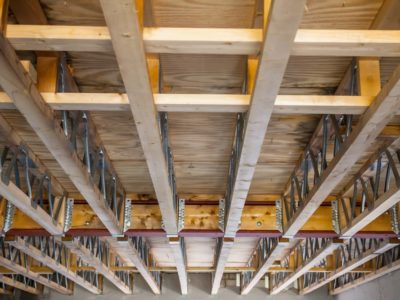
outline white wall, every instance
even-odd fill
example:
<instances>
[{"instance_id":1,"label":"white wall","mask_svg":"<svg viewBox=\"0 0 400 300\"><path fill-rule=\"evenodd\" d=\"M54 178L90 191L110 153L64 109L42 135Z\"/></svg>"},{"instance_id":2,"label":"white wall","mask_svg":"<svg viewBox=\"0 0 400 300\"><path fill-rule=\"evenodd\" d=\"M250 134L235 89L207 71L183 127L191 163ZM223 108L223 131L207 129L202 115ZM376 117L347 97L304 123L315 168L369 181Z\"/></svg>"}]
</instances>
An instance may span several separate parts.
<instances>
[{"instance_id":1,"label":"white wall","mask_svg":"<svg viewBox=\"0 0 400 300\"><path fill-rule=\"evenodd\" d=\"M268 296L265 289L261 286L254 288L252 292L246 296L240 296L238 287L233 287L221 288L217 296L213 296L209 294L211 287L211 276L208 274L190 274L189 293L186 297L179 294L179 285L177 275L173 274L168 274L163 277L164 282L162 296L153 295L138 275L135 281L134 295L125 295L108 284L105 287L104 295L98 296L89 293L75 286L75 292L73 296L64 296L48 291L41 297L35 298L31 295L27 296L21 296L20 300L46 299L47 300L106 300L149 299L172 300L180 299L195 300L204 300L208 299L229 300L245 299L258 300L272 299L281 300L300 300L304 299L315 300L332 300L335 298L328 296L326 288L319 290L307 296L299 296L293 291L288 291L277 296Z\"/></svg>"},{"instance_id":2,"label":"white wall","mask_svg":"<svg viewBox=\"0 0 400 300\"><path fill-rule=\"evenodd\" d=\"M338 295L336 299L340 300L400 300L400 271L397 271L384 276L374 281L365 284Z\"/></svg>"}]
</instances>

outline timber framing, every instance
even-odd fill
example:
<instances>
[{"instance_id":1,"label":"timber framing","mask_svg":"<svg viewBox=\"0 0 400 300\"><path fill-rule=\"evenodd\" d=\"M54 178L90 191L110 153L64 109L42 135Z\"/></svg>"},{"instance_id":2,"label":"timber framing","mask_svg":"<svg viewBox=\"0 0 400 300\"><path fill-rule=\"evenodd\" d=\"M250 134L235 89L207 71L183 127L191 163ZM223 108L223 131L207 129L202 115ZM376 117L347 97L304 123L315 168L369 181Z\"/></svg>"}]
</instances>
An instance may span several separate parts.
<instances>
[{"instance_id":1,"label":"timber framing","mask_svg":"<svg viewBox=\"0 0 400 300\"><path fill-rule=\"evenodd\" d=\"M359 115L365 112L372 102L374 98L370 96L351 96L309 95L278 95L274 104L273 113L278 114L326 114L330 113ZM250 102L250 95L234 95L228 94L224 95L216 94L153 94L154 102L159 112L203 112L220 113L227 112L240 113L247 112ZM84 110L107 111L127 111L130 109L127 94L101 93L49 93L43 92L41 94L45 102L54 110ZM0 109L6 110L15 108L14 104L7 94L0 92Z\"/></svg>"},{"instance_id":2,"label":"timber framing","mask_svg":"<svg viewBox=\"0 0 400 300\"><path fill-rule=\"evenodd\" d=\"M382 89L371 106L361 117L357 125L342 146L338 153L328 165L326 170L322 174L320 179L310 192L308 193L304 202L285 226L284 232L286 236L294 236L304 223L312 214L318 206L322 203L332 190L344 177L349 166L355 163L361 157L362 153L359 149L365 149L371 145L384 127L394 115L394 111L398 108L400 93L400 68L397 68L388 82Z\"/></svg>"},{"instance_id":3,"label":"timber framing","mask_svg":"<svg viewBox=\"0 0 400 300\"><path fill-rule=\"evenodd\" d=\"M163 294L163 273L175 273L179 281L181 295L188 294L188 273L211 273L211 293L217 295L222 281L229 284L234 275L240 280L240 294L247 295L265 279L266 292L275 295L294 287L301 296L323 287L335 295L399 269L400 203L400 64L400 0L342 1L279 0L225 1L210 8L210 1L162 1L126 0L74 1L63 6L56 1L0 0L0 249L0 293L11 294L15 288L39 296L46 288L70 296L76 284L94 294L102 294L104 278L125 294L134 294L133 277L140 274L155 295Z\"/></svg>"},{"instance_id":4,"label":"timber framing","mask_svg":"<svg viewBox=\"0 0 400 300\"><path fill-rule=\"evenodd\" d=\"M14 51L5 38L0 35L0 43L1 53L0 62L3 71L0 79L0 83L5 90L9 93L19 111L23 114L27 121L35 128L36 132L50 151L71 177L77 187L101 218L110 231L114 234L121 234L121 230L117 220L109 208L104 205L100 192L96 186L91 183L89 176L76 156L70 151L68 143L60 127L55 126L53 118L53 112L43 101L36 87L32 82L29 76L27 76ZM21 93L21 91L29 91L29 93Z\"/></svg>"},{"instance_id":5,"label":"timber framing","mask_svg":"<svg viewBox=\"0 0 400 300\"><path fill-rule=\"evenodd\" d=\"M149 74L147 68L146 59L141 30L135 3L131 1L122 0L115 3L107 1L100 1L111 36L113 47L128 96L135 123L146 159L147 165L159 203L164 225L177 267L182 294L187 294L187 278L184 255L183 241L176 240L178 231L177 220L174 204L177 200L175 186L174 171L172 163L172 155L168 145L168 130L163 140L159 132L163 133L162 122L168 122L167 117L157 116ZM123 36L119 33L128 30ZM168 129L166 124L163 129Z\"/></svg>"},{"instance_id":6,"label":"timber framing","mask_svg":"<svg viewBox=\"0 0 400 300\"><path fill-rule=\"evenodd\" d=\"M263 14L268 14L264 31L264 39L258 63L257 74L252 92L249 110L242 125L238 121L233 154L231 158L235 163L230 166L227 192L227 213L225 229L225 237L234 237L239 225L243 209L254 173L273 108L289 58L290 52L304 9L304 1L289 1L273 1ZM217 254L216 269L213 279L212 294L217 294L223 272L232 243L223 241ZM285 14L286 6L292 6L291 14ZM274 80L263 81L273 74ZM279 38L279 47L274 46ZM271 20L271 15L277 16ZM239 131L239 125L243 127Z\"/></svg>"},{"instance_id":7,"label":"timber framing","mask_svg":"<svg viewBox=\"0 0 400 300\"><path fill-rule=\"evenodd\" d=\"M262 42L262 29L224 29L202 28L143 28L143 39L146 52L151 53L201 54L257 55L260 51ZM295 36L294 43L290 54L294 56L371 56L396 57L400 55L399 45L400 31L370 30L332 30L300 29ZM42 25L8 25L6 35L16 50L53 51L73 51L79 46L80 51L97 52L112 52L112 45L109 30L105 27L78 26Z\"/></svg>"}]
</instances>

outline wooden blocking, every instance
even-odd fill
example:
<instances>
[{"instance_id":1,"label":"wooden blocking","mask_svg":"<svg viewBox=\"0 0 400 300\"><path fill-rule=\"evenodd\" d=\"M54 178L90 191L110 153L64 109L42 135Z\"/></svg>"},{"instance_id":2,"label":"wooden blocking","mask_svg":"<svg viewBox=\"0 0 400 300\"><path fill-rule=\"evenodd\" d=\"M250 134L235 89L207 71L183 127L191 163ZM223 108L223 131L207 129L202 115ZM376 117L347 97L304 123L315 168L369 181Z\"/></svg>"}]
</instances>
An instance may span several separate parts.
<instances>
[{"instance_id":1,"label":"wooden blocking","mask_svg":"<svg viewBox=\"0 0 400 300\"><path fill-rule=\"evenodd\" d=\"M371 96L375 97L381 89L380 63L379 58L357 58L358 91L360 96Z\"/></svg>"},{"instance_id":2,"label":"wooden blocking","mask_svg":"<svg viewBox=\"0 0 400 300\"><path fill-rule=\"evenodd\" d=\"M8 4L9 0L0 0L0 34L2 34L4 35L6 31L8 14Z\"/></svg>"},{"instance_id":3,"label":"wooden blocking","mask_svg":"<svg viewBox=\"0 0 400 300\"><path fill-rule=\"evenodd\" d=\"M40 92L53 92L51 93L57 92L58 69L59 65L59 61L58 57L50 56L49 57L43 56L39 56L37 59L37 72L38 80L37 87Z\"/></svg>"},{"instance_id":4,"label":"wooden blocking","mask_svg":"<svg viewBox=\"0 0 400 300\"><path fill-rule=\"evenodd\" d=\"M156 108L154 102L153 91L147 66L143 40L135 2L126 0L112 1L100 1L106 21L109 29L114 50L130 103L132 113L146 160L149 171L160 206L166 233L172 235L177 235L176 213L173 204L174 198L168 178L168 169L163 151ZM119 34L124 31L124 35Z\"/></svg>"}]
</instances>

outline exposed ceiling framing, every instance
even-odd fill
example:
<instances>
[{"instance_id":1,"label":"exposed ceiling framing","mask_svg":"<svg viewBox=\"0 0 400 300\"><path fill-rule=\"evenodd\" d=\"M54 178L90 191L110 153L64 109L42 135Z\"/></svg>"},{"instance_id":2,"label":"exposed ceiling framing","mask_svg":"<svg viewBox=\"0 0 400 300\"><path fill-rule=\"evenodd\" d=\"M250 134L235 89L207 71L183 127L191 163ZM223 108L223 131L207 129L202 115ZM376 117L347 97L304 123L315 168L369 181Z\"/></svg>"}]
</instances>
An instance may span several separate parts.
<instances>
[{"instance_id":1,"label":"exposed ceiling framing","mask_svg":"<svg viewBox=\"0 0 400 300\"><path fill-rule=\"evenodd\" d=\"M293 287L302 296L322 287L335 295L394 271L400 267L400 246L397 239L400 233L400 28L400 0L251 0L200 1L174 0L91 0L83 1L31 0L0 0L0 145L2 149L0 176L0 293L9 294L16 290L40 295L45 288L66 295L73 294L75 285L95 294L103 293L103 281L107 280L123 293L132 294L134 276L142 276L154 294L162 294L162 275L176 272L182 294L189 294L188 273L210 273L212 280L211 294L217 294L224 276L231 273L241 274L241 295L247 295L264 279L269 294L274 295Z\"/></svg>"}]
</instances>

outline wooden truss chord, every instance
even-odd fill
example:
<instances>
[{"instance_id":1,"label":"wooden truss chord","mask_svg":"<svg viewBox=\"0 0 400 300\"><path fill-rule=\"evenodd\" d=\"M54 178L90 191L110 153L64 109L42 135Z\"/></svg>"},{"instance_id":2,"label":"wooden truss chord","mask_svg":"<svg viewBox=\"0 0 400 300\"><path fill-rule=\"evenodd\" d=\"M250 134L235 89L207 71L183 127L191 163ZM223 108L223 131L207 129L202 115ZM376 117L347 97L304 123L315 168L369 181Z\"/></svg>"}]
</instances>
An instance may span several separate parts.
<instances>
[{"instance_id":1,"label":"wooden truss chord","mask_svg":"<svg viewBox=\"0 0 400 300\"><path fill-rule=\"evenodd\" d=\"M352 236L364 228L371 222L393 207L399 202L400 177L399 174L399 158L400 152L395 145L393 149L385 148L374 154L348 184L344 188L337 200L338 210L338 214L342 214L346 217L341 219L338 223L341 237L348 238ZM361 207L357 207L356 202L361 202Z\"/></svg>"},{"instance_id":2,"label":"wooden truss chord","mask_svg":"<svg viewBox=\"0 0 400 300\"><path fill-rule=\"evenodd\" d=\"M0 35L0 63L2 70L0 78L0 84L5 91L12 97L15 105L35 131L63 169L69 174L72 181L81 193L90 204L105 224L112 234L121 234L121 227L116 217L110 208L107 207L99 190L91 181L88 173L75 153L71 152L69 144L64 132L60 126L54 122L53 111L45 104L33 82L25 72L16 55L15 51L4 37ZM30 91L27 93L22 91Z\"/></svg>"},{"instance_id":3,"label":"wooden truss chord","mask_svg":"<svg viewBox=\"0 0 400 300\"><path fill-rule=\"evenodd\" d=\"M32 270L32 265L33 261L24 253L8 244L5 244L3 238L0 242L1 250L0 261L0 265L12 271L38 283L62 294L67 295L71 295L73 292L73 282L68 279L64 276L54 271L50 273L45 274L41 274L36 272Z\"/></svg>"},{"instance_id":4,"label":"wooden truss chord","mask_svg":"<svg viewBox=\"0 0 400 300\"><path fill-rule=\"evenodd\" d=\"M305 1L273 1L265 13L275 18L269 18L265 26L264 39L258 64L257 73L251 97L250 107L245 116L239 114L236 129L235 139L231 157L226 195L226 211L225 236L231 238L235 236L238 229L244 206L260 153L273 108L289 58L295 35L302 17ZM222 239L222 245L216 249L222 252L217 252L216 272L213 277L212 294L217 294L232 242L225 243ZM274 74L273 80L265 80L270 74ZM286 9L289 5L291 9L289 14Z\"/></svg>"},{"instance_id":5,"label":"wooden truss chord","mask_svg":"<svg viewBox=\"0 0 400 300\"><path fill-rule=\"evenodd\" d=\"M311 161L309 168L313 170L315 178L312 188L308 186L313 182L308 180L308 176L303 176L302 180L296 179L296 176L292 176L290 181L291 199L291 204L294 198L298 199L298 207L291 206L292 210L286 209L288 221L284 227L284 233L286 237L294 236L321 203L328 197L330 193L343 178L349 170L348 166L354 164L361 156L364 150L368 148L375 140L379 134L394 115L394 111L398 108L400 93L400 66L395 71L390 79L377 96L376 99L366 112L362 115L356 126L351 127L351 120L344 118L338 120L336 116L325 116L323 120L323 147L317 150L318 153L310 148L306 149L305 155L302 159L307 162ZM329 121L333 126L334 156L330 162L327 161L326 154L329 133L327 131ZM319 165L315 159L316 155L321 155ZM343 135L340 131L341 123L345 129Z\"/></svg>"},{"instance_id":6,"label":"wooden truss chord","mask_svg":"<svg viewBox=\"0 0 400 300\"><path fill-rule=\"evenodd\" d=\"M63 240L63 244L77 256L90 266L94 267L97 273L99 273L106 278L125 294L132 294L132 288L133 278L129 271L115 271L111 270L111 266L124 266L124 261L117 253L112 251L108 242L103 240L98 237L77 237L79 238L65 239Z\"/></svg>"},{"instance_id":7,"label":"wooden truss chord","mask_svg":"<svg viewBox=\"0 0 400 300\"><path fill-rule=\"evenodd\" d=\"M28 278L22 275L17 274L13 274L11 275L0 275L0 282L7 286L10 286L33 295L38 295L42 294L43 290L43 286Z\"/></svg>"},{"instance_id":8,"label":"wooden truss chord","mask_svg":"<svg viewBox=\"0 0 400 300\"><path fill-rule=\"evenodd\" d=\"M154 271L150 271L149 268L154 266L154 262L150 255L150 250L149 246L146 241L143 237L119 238L114 238L110 237L105 239L109 244L112 250L118 254L125 264L129 266L133 265L142 276L152 290L156 294L161 294L161 276L160 272Z\"/></svg>"},{"instance_id":9,"label":"wooden truss chord","mask_svg":"<svg viewBox=\"0 0 400 300\"><path fill-rule=\"evenodd\" d=\"M146 160L147 165L162 214L164 227L169 239L176 262L182 294L187 294L187 278L185 260L181 246L176 246L176 242L170 240L177 238L178 231L177 222L177 198L172 154L168 142L168 122L166 113L158 116L154 103L153 93L146 62L146 57L142 37L142 33L135 2L126 0L118 1L100 1L110 34L113 47L129 100L136 127ZM125 31L124 35L119 34Z\"/></svg>"},{"instance_id":10,"label":"wooden truss chord","mask_svg":"<svg viewBox=\"0 0 400 300\"><path fill-rule=\"evenodd\" d=\"M362 266L374 258L381 254L398 245L398 241L394 241L375 239L355 239L353 238L346 242L346 244L340 246L333 254L330 258L331 260L331 265L326 267L333 269L328 273L308 273L304 274L300 281L299 294L304 295L309 293L350 272ZM326 261L329 265L329 259L327 256Z\"/></svg>"},{"instance_id":11,"label":"wooden truss chord","mask_svg":"<svg viewBox=\"0 0 400 300\"><path fill-rule=\"evenodd\" d=\"M143 29L143 39L146 52L153 53L198 54L256 55L260 52L262 41L262 30L256 29L208 28L170 28L148 27ZM400 55L399 45L400 31L396 30L338 30L298 29L290 54L296 56L367 56L396 57ZM112 52L113 48L109 31L106 27L83 26L47 25L20 25L8 24L6 35L16 50L53 51L74 51L105 52Z\"/></svg>"},{"instance_id":12,"label":"wooden truss chord","mask_svg":"<svg viewBox=\"0 0 400 300\"><path fill-rule=\"evenodd\" d=\"M339 246L338 242L331 239L321 238L308 238L296 246L287 257L281 260L281 263L286 264L289 266L293 265L294 273L282 273L280 272L269 274L270 282L270 295L276 295L288 287L299 278L306 273L313 267L320 263L326 256L330 254Z\"/></svg>"},{"instance_id":13,"label":"wooden truss chord","mask_svg":"<svg viewBox=\"0 0 400 300\"><path fill-rule=\"evenodd\" d=\"M258 282L268 271L277 260L281 257L284 250L288 248L290 244L289 240L285 239L277 238L261 238L258 243L257 247L253 256L251 260L251 264L255 264L257 266L256 271L242 272L242 280L241 295L247 295L251 290Z\"/></svg>"},{"instance_id":14,"label":"wooden truss chord","mask_svg":"<svg viewBox=\"0 0 400 300\"><path fill-rule=\"evenodd\" d=\"M1 161L1 169L0 194L10 202L14 206L25 212L27 215L53 235L62 235L67 226L65 222L68 221L65 217L64 213L71 205L70 201L66 198L65 193L61 194L57 194L57 189L52 189L51 177L44 173L42 168L38 168L33 160L29 156L30 152L22 145L18 147L5 147L2 152ZM12 222L13 207L9 207L7 218ZM43 203L43 196L48 199L48 205ZM8 224L4 229L8 230L12 224ZM22 168L23 174L19 173Z\"/></svg>"},{"instance_id":15,"label":"wooden truss chord","mask_svg":"<svg viewBox=\"0 0 400 300\"><path fill-rule=\"evenodd\" d=\"M352 289L376 279L390 273L400 269L400 245L395 247L381 254L372 260L371 264L370 264L372 268L371 272L365 273L348 273L336 279L331 283L330 292L331 295L336 295L345 291Z\"/></svg>"},{"instance_id":16,"label":"wooden truss chord","mask_svg":"<svg viewBox=\"0 0 400 300\"><path fill-rule=\"evenodd\" d=\"M6 242L37 261L59 273L90 292L96 294L102 294L102 277L92 270L73 270L72 268L75 264L70 252L61 241L53 237L17 237L13 240Z\"/></svg>"}]
</instances>

